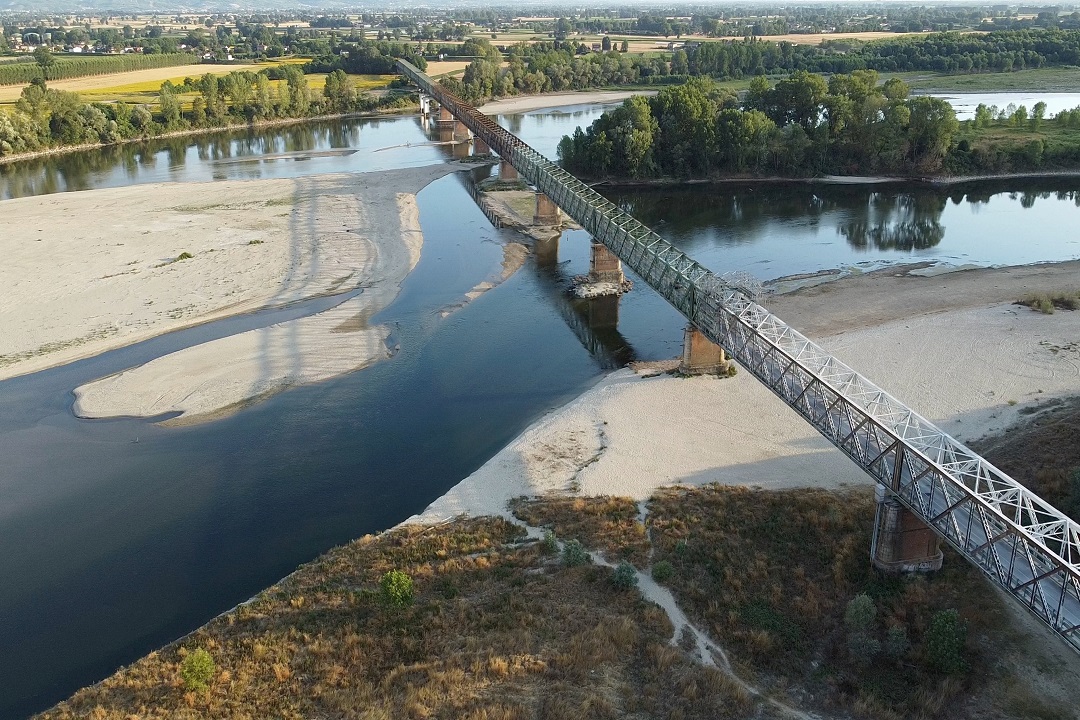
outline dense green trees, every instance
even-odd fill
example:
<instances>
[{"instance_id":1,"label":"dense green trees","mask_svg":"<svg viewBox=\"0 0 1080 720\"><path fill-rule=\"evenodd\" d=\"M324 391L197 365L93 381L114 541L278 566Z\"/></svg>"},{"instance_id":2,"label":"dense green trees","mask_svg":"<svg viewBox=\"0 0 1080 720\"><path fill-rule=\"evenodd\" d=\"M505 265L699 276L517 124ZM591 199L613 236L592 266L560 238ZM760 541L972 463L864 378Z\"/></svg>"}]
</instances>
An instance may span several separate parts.
<instances>
[{"instance_id":1,"label":"dense green trees","mask_svg":"<svg viewBox=\"0 0 1080 720\"><path fill-rule=\"evenodd\" d=\"M907 88L897 80L880 85L873 71L861 71L845 76L834 76L828 83L821 77L801 70L773 85L763 78L755 79L741 108L730 91L720 90L706 79L693 79L683 85L664 89L651 100L635 97L595 121L587 131L563 138L559 146L559 159L571 171L588 176L652 177L657 176L705 177L723 173L772 173L798 175L818 173L933 173L941 170L959 125L950 104L932 97L908 98Z\"/></svg>"},{"instance_id":2,"label":"dense green trees","mask_svg":"<svg viewBox=\"0 0 1080 720\"><path fill-rule=\"evenodd\" d=\"M329 75L322 96L313 96L303 73L296 65L284 67L281 81L275 86L265 71L258 73L244 71L218 76L208 73L197 80L187 79L181 87L165 81L158 93L158 113L154 113L145 105L131 106L124 102L83 104L76 94L47 88L44 82L37 81L25 88L13 113L0 113L0 157L68 145L109 144L171 132L282 118L303 118L329 113L346 113L399 105L402 99L393 96L381 99L357 93L350 77L339 69ZM190 111L184 108L191 101Z\"/></svg>"},{"instance_id":3,"label":"dense green trees","mask_svg":"<svg viewBox=\"0 0 1080 720\"><path fill-rule=\"evenodd\" d=\"M138 54L74 57L57 57L46 52L43 56L52 61L43 66L40 61L7 63L0 65L0 85L26 83L36 78L43 78L47 80L56 80L95 75L100 75L137 70L193 64L199 61L197 57L189 53L144 55Z\"/></svg>"},{"instance_id":4,"label":"dense green trees","mask_svg":"<svg viewBox=\"0 0 1080 720\"><path fill-rule=\"evenodd\" d=\"M786 42L775 43L754 38L733 42L708 42L697 45L688 55L689 74L732 77L803 70L820 73L847 73L864 68L886 72L921 70L943 72L982 72L1019 70L1023 68L1080 64L1080 30L1007 30L980 34L940 33L917 37L900 37L868 42L845 39L831 40L818 45L797 45Z\"/></svg>"}]
</instances>

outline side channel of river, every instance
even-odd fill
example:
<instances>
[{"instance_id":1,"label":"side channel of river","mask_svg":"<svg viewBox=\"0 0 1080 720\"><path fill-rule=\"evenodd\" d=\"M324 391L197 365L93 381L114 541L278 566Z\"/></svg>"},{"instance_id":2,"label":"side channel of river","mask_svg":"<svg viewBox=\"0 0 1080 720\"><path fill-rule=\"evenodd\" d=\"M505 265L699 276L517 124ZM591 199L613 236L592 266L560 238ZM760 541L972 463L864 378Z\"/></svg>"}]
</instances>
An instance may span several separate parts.
<instances>
[{"instance_id":1,"label":"side channel of river","mask_svg":"<svg viewBox=\"0 0 1080 720\"><path fill-rule=\"evenodd\" d=\"M332 299L215 323L0 384L0 548L0 718L21 718L206 621L334 545L390 526L424 507L491 456L539 415L576 395L614 363L676 356L680 348L681 318L642 283L619 302L619 327L589 327L588 306L567 300L562 290L568 277L588 271L588 238L581 230L564 233L557 265L541 267L532 262L500 286L445 316L475 284L500 274L503 243L519 239L514 233L494 229L473 203L461 174L435 182L418 196L425 241L422 258L394 304L374 319L394 326L395 357L349 376L282 394L227 419L200 426L164 429L138 420L78 421L70 413L72 387L196 342L325 307ZM893 262L928 260L960 265L1010 264L1076 258L1077 182L984 185L950 191L793 185L623 193L613 198L717 272L745 268L764 278L842 267L855 271ZM1 197L149 182L296 176L321 172L368 171L443 161L455 151L432 141L415 117L316 124L117 148L95 155L59 157L2 170ZM560 136L598 117L601 107L579 106L501 119L508 127L550 156ZM325 150L357 150L351 154L314 155Z\"/></svg>"}]
</instances>

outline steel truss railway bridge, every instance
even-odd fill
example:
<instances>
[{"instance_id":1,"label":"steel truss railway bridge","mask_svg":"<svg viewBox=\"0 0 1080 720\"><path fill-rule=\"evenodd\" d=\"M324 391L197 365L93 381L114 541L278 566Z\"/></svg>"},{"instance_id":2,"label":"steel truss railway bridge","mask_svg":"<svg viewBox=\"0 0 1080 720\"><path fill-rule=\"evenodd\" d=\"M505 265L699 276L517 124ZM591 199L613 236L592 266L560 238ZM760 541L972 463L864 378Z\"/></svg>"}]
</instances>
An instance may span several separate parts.
<instances>
[{"instance_id":1,"label":"steel truss railway bridge","mask_svg":"<svg viewBox=\"0 0 1080 720\"><path fill-rule=\"evenodd\" d=\"M402 73L508 163L685 316L695 329L725 350L859 466L906 509L1027 608L1070 645L1080 652L1080 525L776 317L753 299L752 292L711 272L619 208L405 61L398 61Z\"/></svg>"}]
</instances>

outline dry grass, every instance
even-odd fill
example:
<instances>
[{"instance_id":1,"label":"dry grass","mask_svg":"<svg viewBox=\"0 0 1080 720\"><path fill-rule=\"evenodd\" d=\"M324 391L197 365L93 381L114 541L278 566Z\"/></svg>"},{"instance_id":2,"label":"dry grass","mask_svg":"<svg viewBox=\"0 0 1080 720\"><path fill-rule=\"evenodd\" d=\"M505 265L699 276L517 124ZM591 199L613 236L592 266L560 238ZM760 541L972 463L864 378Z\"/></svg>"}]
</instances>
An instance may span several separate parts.
<instances>
[{"instance_id":1,"label":"dry grass","mask_svg":"<svg viewBox=\"0 0 1080 720\"><path fill-rule=\"evenodd\" d=\"M892 577L871 569L868 554L874 505L870 490L839 494L816 490L773 492L714 486L696 490L674 489L661 491L652 501L650 519L656 561L667 559L675 568L668 584L687 613L767 684L800 688L824 709L877 718L933 717L958 711L963 697L985 685L989 651L981 643L969 640L965 656L972 670L960 677L943 677L928 670L921 641L933 613L955 607L970 627L969 638L992 636L1000 640L1005 624L1005 609L978 572L950 551L944 570L928 576ZM858 593L869 593L877 606L877 634L894 625L904 627L914 649L901 661L878 658L870 667L858 668L849 659L843 616L848 602Z\"/></svg>"},{"instance_id":2,"label":"dry grass","mask_svg":"<svg viewBox=\"0 0 1080 720\"><path fill-rule=\"evenodd\" d=\"M1076 519L1080 519L1080 498L1075 496L1070 477L1080 471L1080 398L1066 401L1055 400L1041 409L1035 417L993 438L985 438L971 443L972 447L997 467L1022 483L1056 507L1069 513Z\"/></svg>"},{"instance_id":3,"label":"dry grass","mask_svg":"<svg viewBox=\"0 0 1080 720\"><path fill-rule=\"evenodd\" d=\"M1028 307L1046 314L1052 314L1056 309L1069 310L1075 310L1080 309L1080 291L1074 290L1065 291L1034 293L1028 295L1018 300L1016 304Z\"/></svg>"},{"instance_id":4,"label":"dry grass","mask_svg":"<svg viewBox=\"0 0 1080 720\"><path fill-rule=\"evenodd\" d=\"M577 539L588 548L602 551L609 562L627 560L640 569L645 567L648 561L649 543L644 526L638 519L638 506L631 498L604 497L587 497L535 499L519 498L511 501L511 509L517 517L534 526L550 527L561 540Z\"/></svg>"},{"instance_id":5,"label":"dry grass","mask_svg":"<svg viewBox=\"0 0 1080 720\"><path fill-rule=\"evenodd\" d=\"M609 569L593 566L566 568L542 555L537 544L518 544L522 528L497 519L461 520L428 530L409 528L357 541L330 552L248 603L218 618L189 637L148 656L40 716L46 718L306 718L318 717L523 719L528 718L743 718L754 712L750 699L716 671L697 665L667 642L673 630L664 613L632 590L614 590ZM393 610L379 604L377 590L380 575L391 569L403 569L415 579L417 599L410 608ZM208 649L217 666L207 692L185 690L178 672L181 659L194 648Z\"/></svg>"},{"instance_id":6,"label":"dry grass","mask_svg":"<svg viewBox=\"0 0 1080 720\"><path fill-rule=\"evenodd\" d=\"M446 75L461 75L472 61L432 61L427 64L426 74L433 78L440 77Z\"/></svg>"}]
</instances>

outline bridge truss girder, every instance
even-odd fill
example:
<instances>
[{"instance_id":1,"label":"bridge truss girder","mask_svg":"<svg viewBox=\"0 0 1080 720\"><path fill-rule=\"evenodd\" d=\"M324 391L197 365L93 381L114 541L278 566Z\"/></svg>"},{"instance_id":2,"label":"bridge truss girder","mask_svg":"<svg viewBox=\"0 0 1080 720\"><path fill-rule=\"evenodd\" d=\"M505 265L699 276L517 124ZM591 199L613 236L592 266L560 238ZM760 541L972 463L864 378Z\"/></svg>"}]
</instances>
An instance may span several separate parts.
<instances>
[{"instance_id":1,"label":"bridge truss girder","mask_svg":"<svg viewBox=\"0 0 1080 720\"><path fill-rule=\"evenodd\" d=\"M1080 651L1080 525L783 322L751 298L752 294L706 269L625 212L404 61L398 61L404 75L446 107L542 193L546 195L686 317L697 328L755 376L960 553L1038 617L1075 650Z\"/></svg>"}]
</instances>

